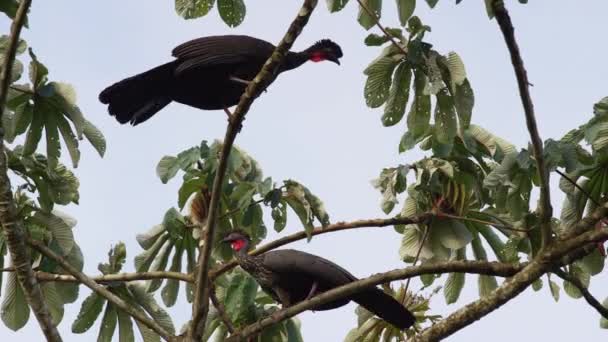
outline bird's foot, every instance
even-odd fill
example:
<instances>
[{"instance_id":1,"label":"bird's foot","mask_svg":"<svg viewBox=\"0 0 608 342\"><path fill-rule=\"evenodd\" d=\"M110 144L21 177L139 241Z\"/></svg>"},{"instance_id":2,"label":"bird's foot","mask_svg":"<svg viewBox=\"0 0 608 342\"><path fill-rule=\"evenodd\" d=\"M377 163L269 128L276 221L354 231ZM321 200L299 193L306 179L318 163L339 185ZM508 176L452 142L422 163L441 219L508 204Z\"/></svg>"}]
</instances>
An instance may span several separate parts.
<instances>
[{"instance_id":1,"label":"bird's foot","mask_svg":"<svg viewBox=\"0 0 608 342\"><path fill-rule=\"evenodd\" d=\"M315 295L318 285L318 283L316 282L314 282L305 300L307 300L311 298Z\"/></svg>"}]
</instances>

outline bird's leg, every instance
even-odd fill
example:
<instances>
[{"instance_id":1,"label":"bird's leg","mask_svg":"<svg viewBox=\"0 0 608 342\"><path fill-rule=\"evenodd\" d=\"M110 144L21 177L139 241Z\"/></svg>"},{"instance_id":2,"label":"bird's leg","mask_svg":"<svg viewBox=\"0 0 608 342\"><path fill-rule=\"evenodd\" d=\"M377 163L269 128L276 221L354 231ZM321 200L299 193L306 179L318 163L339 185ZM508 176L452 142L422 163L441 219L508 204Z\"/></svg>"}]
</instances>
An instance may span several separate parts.
<instances>
[{"instance_id":1,"label":"bird's leg","mask_svg":"<svg viewBox=\"0 0 608 342\"><path fill-rule=\"evenodd\" d=\"M245 80L238 77L232 76L231 77L230 75L229 80L239 83L241 83L247 85L249 85L252 81ZM265 88L262 90L265 92L267 92L267 89Z\"/></svg>"},{"instance_id":2,"label":"bird's leg","mask_svg":"<svg viewBox=\"0 0 608 342\"><path fill-rule=\"evenodd\" d=\"M307 300L313 297L314 296L318 286L318 284L315 280L315 282L313 282L312 286L305 300Z\"/></svg>"}]
</instances>

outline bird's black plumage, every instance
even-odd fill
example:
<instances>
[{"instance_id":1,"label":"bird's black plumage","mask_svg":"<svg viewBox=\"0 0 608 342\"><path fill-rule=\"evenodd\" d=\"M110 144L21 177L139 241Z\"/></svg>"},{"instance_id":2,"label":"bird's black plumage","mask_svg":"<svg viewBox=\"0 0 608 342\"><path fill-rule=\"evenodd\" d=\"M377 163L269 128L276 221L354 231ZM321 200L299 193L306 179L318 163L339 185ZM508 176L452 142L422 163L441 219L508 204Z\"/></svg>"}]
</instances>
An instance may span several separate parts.
<instances>
[{"instance_id":1,"label":"bird's black plumage","mask_svg":"<svg viewBox=\"0 0 608 342\"><path fill-rule=\"evenodd\" d=\"M321 257L295 250L282 250L270 251L258 256L249 256L246 251L249 243L248 235L239 232L229 234L224 240L233 243L233 248L238 249L236 256L238 264L256 279L263 289L267 292L276 300L287 306L303 301L311 296L311 289L315 287L313 295L344 285L357 280L352 274L338 265ZM352 300L391 324L401 329L407 329L415 323L415 317L404 306L391 296L373 286L350 296L327 303L313 309L316 310L330 310L344 305ZM239 245L234 245L235 240Z\"/></svg>"},{"instance_id":2,"label":"bird's black plumage","mask_svg":"<svg viewBox=\"0 0 608 342\"><path fill-rule=\"evenodd\" d=\"M275 49L274 45L263 40L243 35L225 35L198 38L177 46L172 53L175 60L134 76L127 78L108 87L100 93L99 98L101 102L108 105L108 111L121 123L129 123L136 125L148 119L172 101L174 101L204 110L224 109L237 104L246 86L246 82L252 80ZM342 52L339 46L330 40L325 39L318 42L302 52L289 52L279 70L281 72L295 68L310 60L314 61L329 60L339 64Z\"/></svg>"}]
</instances>

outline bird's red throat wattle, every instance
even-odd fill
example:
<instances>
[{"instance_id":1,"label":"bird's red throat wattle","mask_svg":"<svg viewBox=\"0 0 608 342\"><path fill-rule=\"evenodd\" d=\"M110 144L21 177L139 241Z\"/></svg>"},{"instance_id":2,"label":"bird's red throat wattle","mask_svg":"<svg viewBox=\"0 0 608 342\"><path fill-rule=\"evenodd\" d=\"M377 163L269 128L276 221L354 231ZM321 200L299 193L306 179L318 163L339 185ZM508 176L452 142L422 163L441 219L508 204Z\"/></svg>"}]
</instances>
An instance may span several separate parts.
<instances>
[{"instance_id":1,"label":"bird's red throat wattle","mask_svg":"<svg viewBox=\"0 0 608 342\"><path fill-rule=\"evenodd\" d=\"M231 246L233 250L238 251L242 249L246 243L244 239L238 239L231 242Z\"/></svg>"},{"instance_id":2,"label":"bird's red throat wattle","mask_svg":"<svg viewBox=\"0 0 608 342\"><path fill-rule=\"evenodd\" d=\"M317 52L313 52L310 57L309 59L314 62L319 62L323 61L327 59L326 53L324 52L319 51Z\"/></svg>"}]
</instances>

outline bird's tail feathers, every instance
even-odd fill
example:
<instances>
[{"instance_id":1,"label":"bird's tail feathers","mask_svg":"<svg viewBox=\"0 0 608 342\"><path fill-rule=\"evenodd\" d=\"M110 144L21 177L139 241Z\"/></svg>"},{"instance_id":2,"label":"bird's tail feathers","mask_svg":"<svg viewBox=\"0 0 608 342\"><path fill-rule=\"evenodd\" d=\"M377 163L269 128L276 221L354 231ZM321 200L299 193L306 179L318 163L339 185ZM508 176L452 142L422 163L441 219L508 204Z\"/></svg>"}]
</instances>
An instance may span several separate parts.
<instances>
[{"instance_id":1,"label":"bird's tail feathers","mask_svg":"<svg viewBox=\"0 0 608 342\"><path fill-rule=\"evenodd\" d=\"M114 84L108 87L101 92L98 99L103 103L109 105L108 109L111 115L116 117L119 122L123 124L129 122L134 125L136 125L148 119L171 102L169 94L169 87L172 79L175 66L175 62L169 62L145 72L125 79Z\"/></svg>"},{"instance_id":2,"label":"bird's tail feathers","mask_svg":"<svg viewBox=\"0 0 608 342\"><path fill-rule=\"evenodd\" d=\"M366 309L391 324L403 330L407 329L415 323L415 316L393 297L376 288L373 288L359 293L353 296L353 300Z\"/></svg>"}]
</instances>

